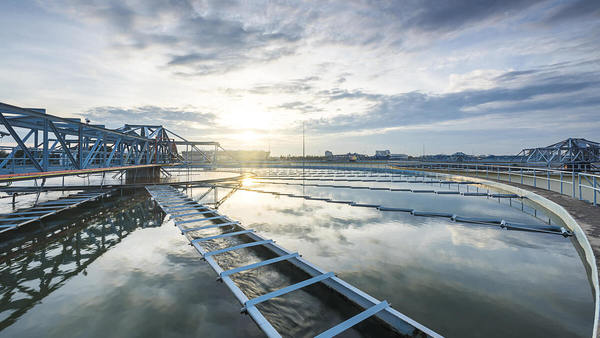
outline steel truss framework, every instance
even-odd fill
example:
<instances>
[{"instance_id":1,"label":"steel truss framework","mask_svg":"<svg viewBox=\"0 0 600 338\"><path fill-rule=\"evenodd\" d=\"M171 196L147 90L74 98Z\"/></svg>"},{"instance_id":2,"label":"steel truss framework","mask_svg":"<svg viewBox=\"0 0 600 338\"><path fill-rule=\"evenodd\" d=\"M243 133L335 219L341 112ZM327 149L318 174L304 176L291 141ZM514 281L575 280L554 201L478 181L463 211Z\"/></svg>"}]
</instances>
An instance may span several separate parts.
<instances>
[{"instance_id":1,"label":"steel truss framework","mask_svg":"<svg viewBox=\"0 0 600 338\"><path fill-rule=\"evenodd\" d=\"M535 163L544 163L548 166L559 164L560 165L572 165L591 164L600 162L600 143L587 140L583 138L570 138L546 147L523 149L518 155L524 162Z\"/></svg>"},{"instance_id":2,"label":"steel truss framework","mask_svg":"<svg viewBox=\"0 0 600 338\"><path fill-rule=\"evenodd\" d=\"M198 146L213 146L216 154L219 142L196 142L187 140L160 125L126 125L117 129L109 129L102 125L84 123L78 118L64 118L44 113L45 109L29 109L0 103L0 124L6 131L0 131L0 137L11 137L10 145L0 147L5 152L0 160L0 174L7 174L100 168L114 168L139 165L170 165L185 162L178 151L178 146L185 146L202 154L204 160L196 165L214 166L214 158L209 158Z\"/></svg>"}]
</instances>

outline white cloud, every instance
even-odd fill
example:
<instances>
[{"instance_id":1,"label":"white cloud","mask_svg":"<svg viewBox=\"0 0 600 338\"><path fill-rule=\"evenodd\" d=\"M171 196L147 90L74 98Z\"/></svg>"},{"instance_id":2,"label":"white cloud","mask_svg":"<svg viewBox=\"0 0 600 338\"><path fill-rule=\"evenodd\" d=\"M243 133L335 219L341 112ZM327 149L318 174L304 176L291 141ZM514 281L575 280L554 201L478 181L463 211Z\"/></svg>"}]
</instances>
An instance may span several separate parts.
<instances>
[{"instance_id":1,"label":"white cloud","mask_svg":"<svg viewBox=\"0 0 600 338\"><path fill-rule=\"evenodd\" d=\"M308 121L316 138L325 140L336 135L354 139L339 146L342 151L353 151L354 144L374 148L382 142L376 135L387 135L389 144L400 143L399 132L411 132L414 138L429 138L432 132L462 132L471 128L501 130L509 123L531 124L531 117L545 112L547 121L561 121L566 108L557 108L569 101L570 131L586 133L600 119L588 112L599 107L597 78L600 67L596 55L600 42L593 33L600 27L587 13L557 1L507 1L488 6L476 6L467 0L434 6L425 2L377 2L359 1L305 2L273 1L251 2L225 1L191 1L170 2L131 0L119 2L65 0L56 2L0 3L0 11L5 27L0 33L4 48L0 72L11 81L0 82L0 89L9 104L47 107L51 113L74 116L98 107L114 106L125 111L150 106L160 109L190 110L214 115L209 125L205 120L164 121L191 138L215 138L237 148L235 134L253 133L271 141L275 153L298 153L292 140L302 119ZM440 149L454 141L448 138L438 141ZM256 141L251 147L262 147L268 142ZM509 148L522 148L514 143Z\"/></svg>"}]
</instances>

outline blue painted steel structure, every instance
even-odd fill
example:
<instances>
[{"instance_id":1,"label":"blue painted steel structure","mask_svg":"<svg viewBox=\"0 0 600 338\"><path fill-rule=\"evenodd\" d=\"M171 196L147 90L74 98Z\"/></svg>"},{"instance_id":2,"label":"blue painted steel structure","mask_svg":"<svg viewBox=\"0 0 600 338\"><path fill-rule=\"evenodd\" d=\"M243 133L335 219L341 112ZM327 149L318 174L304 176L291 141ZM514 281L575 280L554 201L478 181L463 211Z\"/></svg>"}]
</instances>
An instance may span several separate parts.
<instances>
[{"instance_id":1,"label":"blue painted steel structure","mask_svg":"<svg viewBox=\"0 0 600 338\"><path fill-rule=\"evenodd\" d=\"M565 169L571 169L584 171L588 171L596 168L598 163L600 163L600 143L587 140L583 138L569 138L546 147L528 148L522 150L515 159L521 162L534 163L541 163L549 167L559 167Z\"/></svg>"},{"instance_id":2,"label":"blue painted steel structure","mask_svg":"<svg viewBox=\"0 0 600 338\"><path fill-rule=\"evenodd\" d=\"M132 166L171 165L185 162L178 151L178 146L184 146L197 151L204 155L203 165L213 167L215 161L204 154L197 146L204 145L214 146L216 152L219 142L195 142L187 140L159 125L126 125L117 129L109 129L102 125L84 123L78 118L64 118L48 114L42 109L29 109L0 103L0 126L6 130L0 130L0 136L4 139L10 137L9 145L0 147L3 152L0 156L0 175L30 173L58 172L72 170L82 170L103 168L108 169Z\"/></svg>"}]
</instances>

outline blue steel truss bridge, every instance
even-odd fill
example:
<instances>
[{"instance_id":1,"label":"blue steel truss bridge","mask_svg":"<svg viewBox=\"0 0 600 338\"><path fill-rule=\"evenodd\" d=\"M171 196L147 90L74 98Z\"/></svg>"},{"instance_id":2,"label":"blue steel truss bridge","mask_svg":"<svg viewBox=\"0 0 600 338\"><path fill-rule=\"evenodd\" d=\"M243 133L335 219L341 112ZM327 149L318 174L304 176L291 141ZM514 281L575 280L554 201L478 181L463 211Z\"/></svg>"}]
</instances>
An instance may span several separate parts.
<instances>
[{"instance_id":1,"label":"blue steel truss bridge","mask_svg":"<svg viewBox=\"0 0 600 338\"><path fill-rule=\"evenodd\" d=\"M184 148L189 152L198 152L201 156L201 161L195 160L194 167L215 168L217 149L221 149L219 142L209 141L200 142L188 140L160 125L136 125L128 124L116 129L108 129L104 125L87 123L79 118L65 118L45 113L45 109L19 107L0 102L0 136L2 140L0 148L0 182L109 171L149 168L157 169L164 166L185 165L190 163L178 150ZM214 149L209 156L207 151L199 148L207 146Z\"/></svg>"}]
</instances>

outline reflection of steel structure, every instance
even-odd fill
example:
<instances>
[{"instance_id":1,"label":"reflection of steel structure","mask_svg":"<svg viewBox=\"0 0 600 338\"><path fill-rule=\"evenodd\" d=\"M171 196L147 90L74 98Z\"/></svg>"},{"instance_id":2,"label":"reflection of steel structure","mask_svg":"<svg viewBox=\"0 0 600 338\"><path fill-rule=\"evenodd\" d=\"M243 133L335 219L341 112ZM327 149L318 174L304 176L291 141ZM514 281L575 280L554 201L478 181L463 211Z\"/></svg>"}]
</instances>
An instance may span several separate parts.
<instances>
[{"instance_id":1,"label":"reflection of steel structure","mask_svg":"<svg viewBox=\"0 0 600 338\"><path fill-rule=\"evenodd\" d=\"M220 145L216 142L196 142L187 140L159 125L129 125L116 129L109 129L102 125L95 125L84 123L78 118L63 118L47 114L44 109L27 109L0 103L0 126L5 127L0 132L3 137L10 138L10 145L1 147L3 152L0 156L0 174L7 174L41 172L82 171L99 168L109 170L127 166L159 166L180 163L184 160L179 154L177 146L184 146L204 154L197 146L204 145L214 146L215 150ZM214 160L205 155L203 165L214 166Z\"/></svg>"},{"instance_id":2,"label":"reflection of steel structure","mask_svg":"<svg viewBox=\"0 0 600 338\"><path fill-rule=\"evenodd\" d=\"M557 165L571 167L581 166L581 168L588 167L595 163L600 162L600 143L594 142L581 138L570 138L546 147L523 149L518 155L522 161L532 163L543 163L548 166Z\"/></svg>"},{"instance_id":3,"label":"reflection of steel structure","mask_svg":"<svg viewBox=\"0 0 600 338\"><path fill-rule=\"evenodd\" d=\"M3 318L0 322L0 330L10 325L45 297L59 288L70 278L77 275L108 250L137 228L156 227L162 224L162 213L154 208L152 203L146 200L123 209L117 209L124 199L118 199L110 206L114 211L99 217L97 213L90 213L74 222L63 223L48 231L40 231L37 235L31 236L24 240L4 241L0 260L2 264L0 306L0 313Z\"/></svg>"},{"instance_id":4,"label":"reflection of steel structure","mask_svg":"<svg viewBox=\"0 0 600 338\"><path fill-rule=\"evenodd\" d=\"M99 191L95 192L90 191L86 192L81 192L57 199L43 202L38 204L37 200L34 206L27 208L18 210L9 214L0 214L0 233L16 229L22 226L36 222L59 213L79 206L85 203L96 200L106 195L109 191L103 192ZM15 196L13 193L13 199Z\"/></svg>"},{"instance_id":5,"label":"reflection of steel structure","mask_svg":"<svg viewBox=\"0 0 600 338\"><path fill-rule=\"evenodd\" d=\"M211 205L216 209L217 209L226 201L237 191L243 186L238 182L238 183L231 185L224 185L220 186L213 184L208 186L204 184L186 186L186 189L195 187L206 188L208 187L208 190L203 193L200 197L196 198L197 201L202 201L204 204ZM220 188L231 189L226 195L221 198L219 198L218 190L219 186ZM213 201L211 202L207 201L203 201L212 191L213 193Z\"/></svg>"}]
</instances>

